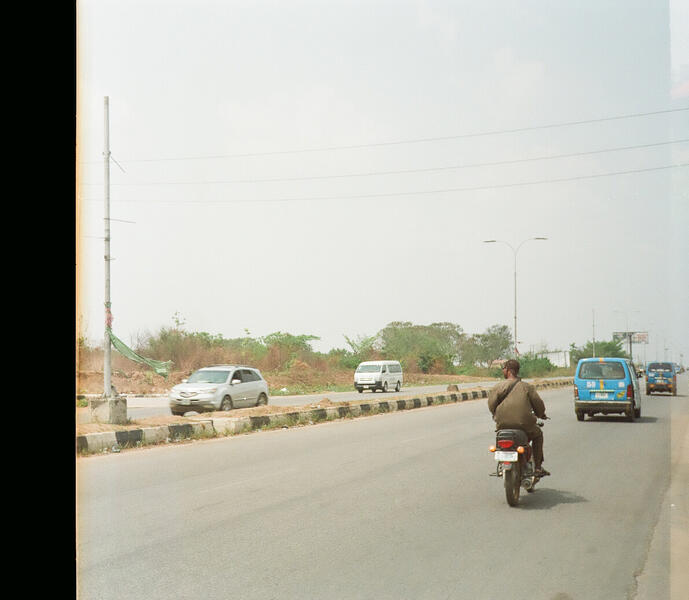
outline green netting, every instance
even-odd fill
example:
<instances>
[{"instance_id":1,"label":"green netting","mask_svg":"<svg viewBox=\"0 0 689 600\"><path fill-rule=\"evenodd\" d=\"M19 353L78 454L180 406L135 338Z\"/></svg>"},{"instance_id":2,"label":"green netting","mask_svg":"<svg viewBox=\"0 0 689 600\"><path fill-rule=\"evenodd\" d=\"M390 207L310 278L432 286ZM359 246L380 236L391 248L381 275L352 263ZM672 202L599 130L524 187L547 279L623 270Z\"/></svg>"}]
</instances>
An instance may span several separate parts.
<instances>
[{"instance_id":1,"label":"green netting","mask_svg":"<svg viewBox=\"0 0 689 600\"><path fill-rule=\"evenodd\" d=\"M136 362L147 365L158 374L166 378L168 377L173 361L159 361L142 357L128 347L119 339L113 334L111 329L107 329L109 336L114 348L124 356Z\"/></svg>"}]
</instances>

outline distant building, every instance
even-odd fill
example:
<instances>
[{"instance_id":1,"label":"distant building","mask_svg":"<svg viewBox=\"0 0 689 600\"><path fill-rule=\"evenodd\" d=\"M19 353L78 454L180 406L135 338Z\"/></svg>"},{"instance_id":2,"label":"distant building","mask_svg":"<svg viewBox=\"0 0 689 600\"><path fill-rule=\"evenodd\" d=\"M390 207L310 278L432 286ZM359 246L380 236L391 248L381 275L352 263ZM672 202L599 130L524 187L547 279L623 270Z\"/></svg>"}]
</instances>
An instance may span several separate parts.
<instances>
[{"instance_id":1,"label":"distant building","mask_svg":"<svg viewBox=\"0 0 689 600\"><path fill-rule=\"evenodd\" d=\"M539 357L547 358L551 363L557 367L570 367L570 350L565 350L559 351L538 352Z\"/></svg>"}]
</instances>

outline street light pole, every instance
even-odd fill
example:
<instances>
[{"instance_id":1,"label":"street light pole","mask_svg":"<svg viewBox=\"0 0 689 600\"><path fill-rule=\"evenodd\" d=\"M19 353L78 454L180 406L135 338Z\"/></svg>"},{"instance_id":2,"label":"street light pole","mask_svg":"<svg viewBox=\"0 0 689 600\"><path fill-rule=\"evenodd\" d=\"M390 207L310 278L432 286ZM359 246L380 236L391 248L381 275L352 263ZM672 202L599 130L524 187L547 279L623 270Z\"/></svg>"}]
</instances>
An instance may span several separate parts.
<instances>
[{"instance_id":1,"label":"street light pole","mask_svg":"<svg viewBox=\"0 0 689 600\"><path fill-rule=\"evenodd\" d=\"M514 283L513 287L514 291L514 331L515 353L517 355L519 354L518 349L517 324L517 262L516 258L517 254L517 250L513 250L514 259L513 270L513 277Z\"/></svg>"},{"instance_id":2,"label":"street light pole","mask_svg":"<svg viewBox=\"0 0 689 600\"><path fill-rule=\"evenodd\" d=\"M483 243L502 243L507 245L513 251L513 269L514 291L514 348L515 354L519 355L518 347L517 324L517 254L522 245L529 241L545 241L549 239L546 237L534 237L523 240L516 248L508 242L501 240L484 240Z\"/></svg>"}]
</instances>

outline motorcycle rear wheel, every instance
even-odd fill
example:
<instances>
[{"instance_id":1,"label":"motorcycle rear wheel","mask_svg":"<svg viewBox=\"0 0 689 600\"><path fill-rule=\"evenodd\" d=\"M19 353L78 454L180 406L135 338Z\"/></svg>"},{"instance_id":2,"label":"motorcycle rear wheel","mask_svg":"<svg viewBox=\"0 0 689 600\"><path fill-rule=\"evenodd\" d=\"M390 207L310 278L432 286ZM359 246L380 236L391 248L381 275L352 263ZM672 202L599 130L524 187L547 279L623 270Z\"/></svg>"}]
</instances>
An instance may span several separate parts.
<instances>
[{"instance_id":1,"label":"motorcycle rear wheel","mask_svg":"<svg viewBox=\"0 0 689 600\"><path fill-rule=\"evenodd\" d=\"M505 489L507 503L511 506L516 506L519 500L521 484L521 470L518 463L514 463L511 469L505 470L503 474Z\"/></svg>"}]
</instances>

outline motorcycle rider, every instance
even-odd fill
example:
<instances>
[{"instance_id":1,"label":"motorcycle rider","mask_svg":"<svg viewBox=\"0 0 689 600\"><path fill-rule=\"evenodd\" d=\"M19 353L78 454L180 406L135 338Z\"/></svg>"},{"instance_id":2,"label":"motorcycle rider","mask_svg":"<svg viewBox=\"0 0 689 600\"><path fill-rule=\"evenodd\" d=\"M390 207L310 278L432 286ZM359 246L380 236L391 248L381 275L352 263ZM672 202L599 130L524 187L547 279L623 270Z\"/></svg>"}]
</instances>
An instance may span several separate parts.
<instances>
[{"instance_id":1,"label":"motorcycle rider","mask_svg":"<svg viewBox=\"0 0 689 600\"><path fill-rule=\"evenodd\" d=\"M498 383L490 390L488 398L488 406L496 425L496 431L503 429L521 429L526 433L532 444L535 470L535 474L538 478L551 474L541 467L544 460L543 451L543 435L541 429L537 424L537 418L547 419L545 405L534 386L519 378L520 363L513 358L505 362L502 369L505 381Z\"/></svg>"}]
</instances>

